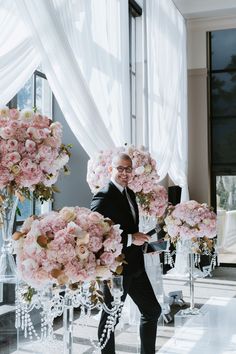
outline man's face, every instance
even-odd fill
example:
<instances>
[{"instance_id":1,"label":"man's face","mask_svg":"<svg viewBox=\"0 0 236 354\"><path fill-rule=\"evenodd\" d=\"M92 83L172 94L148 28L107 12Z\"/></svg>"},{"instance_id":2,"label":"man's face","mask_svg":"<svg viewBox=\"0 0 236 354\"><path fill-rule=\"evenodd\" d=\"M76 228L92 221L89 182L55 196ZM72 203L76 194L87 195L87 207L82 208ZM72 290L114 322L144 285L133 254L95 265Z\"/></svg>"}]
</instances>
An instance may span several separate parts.
<instances>
[{"instance_id":1,"label":"man's face","mask_svg":"<svg viewBox=\"0 0 236 354\"><path fill-rule=\"evenodd\" d=\"M127 160L125 160L119 159L113 167L112 165L112 176L116 182L124 187L126 187L131 178L132 174L132 165L131 161Z\"/></svg>"}]
</instances>

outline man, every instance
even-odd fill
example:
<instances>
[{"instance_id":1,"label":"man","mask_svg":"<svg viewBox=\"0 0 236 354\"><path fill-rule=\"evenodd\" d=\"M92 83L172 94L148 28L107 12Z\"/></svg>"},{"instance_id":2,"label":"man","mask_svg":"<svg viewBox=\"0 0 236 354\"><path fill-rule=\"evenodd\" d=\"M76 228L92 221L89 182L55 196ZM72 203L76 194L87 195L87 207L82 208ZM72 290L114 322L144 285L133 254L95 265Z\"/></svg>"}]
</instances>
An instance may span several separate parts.
<instances>
[{"instance_id":1,"label":"man","mask_svg":"<svg viewBox=\"0 0 236 354\"><path fill-rule=\"evenodd\" d=\"M129 181L132 175L132 161L128 155L121 153L113 159L110 169L111 177L109 184L100 191L92 198L91 209L100 213L106 217L108 217L116 224L120 224L121 229L123 230L122 234L123 252L127 263L123 268L123 284L124 292L121 300L124 301L128 293L138 307L141 313L140 327L141 349L141 354L155 354L155 342L156 338L157 322L161 312L161 308L155 296L144 267L144 262L142 248L143 244L149 240L149 236L139 231L138 227L139 221L138 208L133 191L127 187ZM115 354L115 346L114 333L112 332L110 338L105 346L102 350L102 354ZM107 314L103 310L98 331L100 339L106 322ZM112 297L107 286L105 284L104 293L104 300L108 305L112 302Z\"/></svg>"}]
</instances>

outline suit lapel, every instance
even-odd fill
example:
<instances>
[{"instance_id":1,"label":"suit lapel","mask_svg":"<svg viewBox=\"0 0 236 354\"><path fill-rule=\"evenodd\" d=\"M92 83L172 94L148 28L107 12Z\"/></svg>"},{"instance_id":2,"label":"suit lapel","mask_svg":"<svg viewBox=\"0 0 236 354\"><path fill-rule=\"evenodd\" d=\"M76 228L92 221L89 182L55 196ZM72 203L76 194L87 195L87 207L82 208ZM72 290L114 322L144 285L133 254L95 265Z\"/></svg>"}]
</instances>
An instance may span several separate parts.
<instances>
[{"instance_id":1,"label":"suit lapel","mask_svg":"<svg viewBox=\"0 0 236 354\"><path fill-rule=\"evenodd\" d=\"M138 225L139 222L139 215L138 206L137 204L135 195L133 191L128 188L127 187L127 192L128 192L134 208L136 216L136 221Z\"/></svg>"},{"instance_id":2,"label":"suit lapel","mask_svg":"<svg viewBox=\"0 0 236 354\"><path fill-rule=\"evenodd\" d=\"M126 212L129 216L129 217L135 225L136 224L130 207L128 201L123 195L117 187L110 181L109 184L109 188L112 193L114 193L114 198L118 201L120 205ZM136 218L137 224L138 222L138 209L137 204L135 199L130 192L131 191L128 187L127 189L127 193L128 192L133 204L135 210Z\"/></svg>"}]
</instances>

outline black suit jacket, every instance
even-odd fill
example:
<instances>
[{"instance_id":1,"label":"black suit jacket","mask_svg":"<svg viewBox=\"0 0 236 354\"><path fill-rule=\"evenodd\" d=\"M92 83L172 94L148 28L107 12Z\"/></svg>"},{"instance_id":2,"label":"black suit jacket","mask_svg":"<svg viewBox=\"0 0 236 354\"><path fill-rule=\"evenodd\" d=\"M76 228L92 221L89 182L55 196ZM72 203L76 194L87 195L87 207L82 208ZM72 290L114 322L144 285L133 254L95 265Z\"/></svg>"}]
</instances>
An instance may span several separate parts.
<instances>
[{"instance_id":1,"label":"black suit jacket","mask_svg":"<svg viewBox=\"0 0 236 354\"><path fill-rule=\"evenodd\" d=\"M138 207L136 201L135 194L131 189L127 188L127 192L128 192L136 213L136 220L134 220L131 210L128 204L126 199L114 184L110 180L109 184L100 191L95 195L93 197L91 204L91 210L96 211L100 213L104 216L110 218L115 224L119 224L121 229L123 230L122 234L123 252L125 256L125 259L128 264L124 265L124 269L123 273L126 274L135 272L139 271L144 268L143 254L142 250L142 246L136 246L132 244L131 246L127 247L128 234L132 234L139 231L138 225L139 223Z\"/></svg>"}]
</instances>

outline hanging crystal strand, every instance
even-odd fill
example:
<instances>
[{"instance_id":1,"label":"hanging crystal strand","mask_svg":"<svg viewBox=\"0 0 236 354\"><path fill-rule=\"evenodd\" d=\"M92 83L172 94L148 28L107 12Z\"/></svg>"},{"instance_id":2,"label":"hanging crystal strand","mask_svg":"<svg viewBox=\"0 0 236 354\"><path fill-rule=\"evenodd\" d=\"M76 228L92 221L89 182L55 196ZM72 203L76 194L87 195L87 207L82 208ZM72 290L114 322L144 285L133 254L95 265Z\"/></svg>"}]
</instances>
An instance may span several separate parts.
<instances>
[{"instance_id":1,"label":"hanging crystal strand","mask_svg":"<svg viewBox=\"0 0 236 354\"><path fill-rule=\"evenodd\" d=\"M190 310L193 310L194 308L194 279L193 275L194 259L194 255L193 253L189 253L189 274L190 290Z\"/></svg>"},{"instance_id":2,"label":"hanging crystal strand","mask_svg":"<svg viewBox=\"0 0 236 354\"><path fill-rule=\"evenodd\" d=\"M104 349L107 343L110 338L111 332L115 330L115 326L116 324L119 320L120 319L123 306L123 303L121 303L121 305L117 307L116 306L111 309L110 312L111 312L108 316L102 333L98 343L97 345L91 337L90 340L90 341L93 346L95 349L96 350L92 353L96 353L99 351ZM106 307L105 310L106 311L107 311Z\"/></svg>"},{"instance_id":3,"label":"hanging crystal strand","mask_svg":"<svg viewBox=\"0 0 236 354\"><path fill-rule=\"evenodd\" d=\"M14 259L12 253L12 235L15 216L17 206L18 202L18 199L10 188L6 187L0 193L0 222L1 230L2 244L0 262L0 281L4 283L16 283L16 267Z\"/></svg>"}]
</instances>

